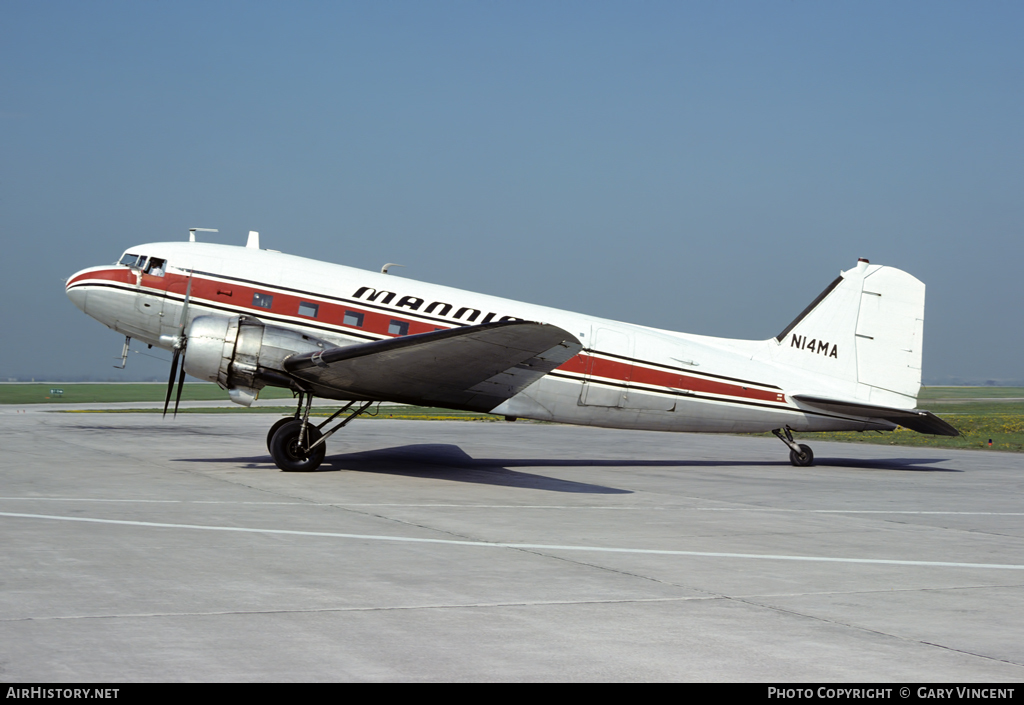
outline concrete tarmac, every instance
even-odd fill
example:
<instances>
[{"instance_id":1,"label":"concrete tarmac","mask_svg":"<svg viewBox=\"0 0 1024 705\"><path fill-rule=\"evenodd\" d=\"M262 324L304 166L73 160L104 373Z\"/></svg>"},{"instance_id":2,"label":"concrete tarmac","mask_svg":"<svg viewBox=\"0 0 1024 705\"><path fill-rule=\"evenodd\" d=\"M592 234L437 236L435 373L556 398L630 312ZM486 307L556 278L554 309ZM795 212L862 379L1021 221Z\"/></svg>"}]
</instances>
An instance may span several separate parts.
<instances>
[{"instance_id":1,"label":"concrete tarmac","mask_svg":"<svg viewBox=\"0 0 1024 705\"><path fill-rule=\"evenodd\" d=\"M820 443L805 435L817 458L815 468L794 468L777 439L614 431L541 424L359 420L331 439L322 471L303 475L278 472L265 449L269 415L234 415L70 414L0 408L0 681L653 681L878 682L1021 681L1024 674L1024 454Z\"/></svg>"}]
</instances>

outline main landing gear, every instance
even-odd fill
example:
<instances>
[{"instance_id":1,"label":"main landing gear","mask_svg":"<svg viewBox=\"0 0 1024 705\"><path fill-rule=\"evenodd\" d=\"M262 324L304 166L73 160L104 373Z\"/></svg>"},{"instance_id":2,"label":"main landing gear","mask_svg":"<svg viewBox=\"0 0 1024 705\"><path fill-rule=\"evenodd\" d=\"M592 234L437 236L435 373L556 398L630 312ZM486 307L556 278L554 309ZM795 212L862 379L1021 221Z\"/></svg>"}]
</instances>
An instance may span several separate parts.
<instances>
[{"instance_id":1,"label":"main landing gear","mask_svg":"<svg viewBox=\"0 0 1024 705\"><path fill-rule=\"evenodd\" d=\"M275 423L268 432L267 445L275 464L284 472L308 472L316 470L321 464L326 454L326 439L368 409L373 402L363 402L342 421L333 428L325 433L321 431L326 425L358 403L353 400L322 423L315 426L309 423L309 418L313 395L300 391L297 408L293 417L282 419Z\"/></svg>"},{"instance_id":2,"label":"main landing gear","mask_svg":"<svg viewBox=\"0 0 1024 705\"><path fill-rule=\"evenodd\" d=\"M797 444L794 440L790 429L788 426L783 429L775 429L771 432L790 448L790 460L792 465L799 467L807 467L813 465L814 456L810 447L804 444Z\"/></svg>"}]
</instances>

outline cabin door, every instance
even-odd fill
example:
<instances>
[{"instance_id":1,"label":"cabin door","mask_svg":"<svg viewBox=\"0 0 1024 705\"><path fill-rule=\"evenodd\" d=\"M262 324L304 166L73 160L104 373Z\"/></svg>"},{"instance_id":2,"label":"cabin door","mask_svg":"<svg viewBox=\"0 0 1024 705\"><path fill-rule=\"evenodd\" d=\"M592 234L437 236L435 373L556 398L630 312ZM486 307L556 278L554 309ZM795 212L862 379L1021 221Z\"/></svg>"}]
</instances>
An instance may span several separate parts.
<instances>
[{"instance_id":1,"label":"cabin door","mask_svg":"<svg viewBox=\"0 0 1024 705\"><path fill-rule=\"evenodd\" d=\"M586 361L585 376L579 401L580 405L620 408L624 406L628 386L632 369L632 339L626 334L606 328L592 328L589 348L583 351Z\"/></svg>"}]
</instances>

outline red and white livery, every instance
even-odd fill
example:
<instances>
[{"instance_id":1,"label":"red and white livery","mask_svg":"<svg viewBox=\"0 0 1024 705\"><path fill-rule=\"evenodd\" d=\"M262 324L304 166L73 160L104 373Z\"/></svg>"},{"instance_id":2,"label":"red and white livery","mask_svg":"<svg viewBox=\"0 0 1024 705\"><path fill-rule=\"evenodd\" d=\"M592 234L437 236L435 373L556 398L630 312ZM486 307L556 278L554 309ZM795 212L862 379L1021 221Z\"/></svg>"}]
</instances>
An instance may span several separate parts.
<instances>
[{"instance_id":1,"label":"red and white livery","mask_svg":"<svg viewBox=\"0 0 1024 705\"><path fill-rule=\"evenodd\" d=\"M165 413L181 358L178 392L185 373L220 384L234 401L248 406L265 385L290 388L299 395L295 418L278 421L268 435L268 448L282 470L314 470L326 452L325 439L379 400L475 411L556 422L617 428L712 433L773 431L788 447L795 466L813 463L811 448L793 441L792 431L891 430L900 425L926 434L959 435L956 430L931 413L915 409L920 383L925 285L905 272L861 260L844 272L780 334L768 340L750 341L698 336L618 322L259 249L258 235L252 232L246 247L197 242L163 242L130 247L116 265L83 269L67 281L67 295L81 310L123 335L133 338L174 352ZM347 405L326 423L315 426L308 421L313 396L346 401ZM322 430L345 411L350 414L329 431Z\"/></svg>"}]
</instances>

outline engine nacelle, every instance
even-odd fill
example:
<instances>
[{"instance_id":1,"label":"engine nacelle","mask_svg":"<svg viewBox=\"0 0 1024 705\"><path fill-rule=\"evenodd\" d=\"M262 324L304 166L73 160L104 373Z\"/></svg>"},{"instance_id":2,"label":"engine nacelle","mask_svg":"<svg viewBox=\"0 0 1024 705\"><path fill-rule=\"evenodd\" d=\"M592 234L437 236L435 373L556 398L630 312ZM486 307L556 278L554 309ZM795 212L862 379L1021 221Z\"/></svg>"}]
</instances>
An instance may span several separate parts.
<instances>
[{"instance_id":1,"label":"engine nacelle","mask_svg":"<svg viewBox=\"0 0 1024 705\"><path fill-rule=\"evenodd\" d=\"M255 318L247 316L224 317L216 316L199 316L192 320L186 332L187 345L184 362L185 371L195 377L213 382L230 391L232 401L249 406L258 390L269 384L273 386L290 386L283 364L284 358L296 353L314 352L332 347L331 343L285 328L266 324Z\"/></svg>"}]
</instances>

